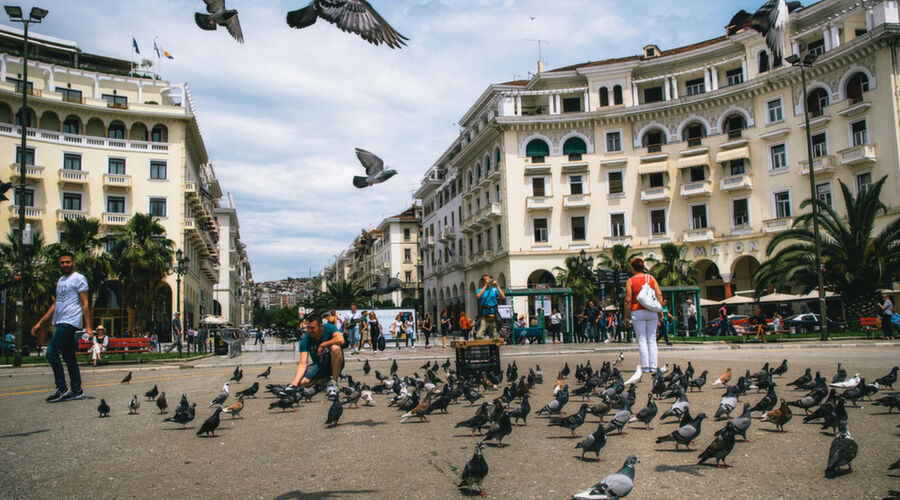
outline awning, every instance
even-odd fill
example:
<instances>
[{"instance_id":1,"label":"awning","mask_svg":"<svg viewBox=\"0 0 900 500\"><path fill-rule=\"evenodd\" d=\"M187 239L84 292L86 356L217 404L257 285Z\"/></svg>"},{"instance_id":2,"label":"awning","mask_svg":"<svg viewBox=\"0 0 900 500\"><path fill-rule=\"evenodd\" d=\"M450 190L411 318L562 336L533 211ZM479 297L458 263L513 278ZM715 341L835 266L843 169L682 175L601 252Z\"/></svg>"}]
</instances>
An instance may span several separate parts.
<instances>
[{"instance_id":1,"label":"awning","mask_svg":"<svg viewBox=\"0 0 900 500\"><path fill-rule=\"evenodd\" d=\"M704 165L709 165L710 161L708 154L703 154L677 159L677 168L681 169Z\"/></svg>"},{"instance_id":2,"label":"awning","mask_svg":"<svg viewBox=\"0 0 900 500\"><path fill-rule=\"evenodd\" d=\"M732 150L728 150L720 152L716 155L716 162L721 163L741 159L749 159L750 156L749 151L749 147L745 147L737 148Z\"/></svg>"},{"instance_id":3,"label":"awning","mask_svg":"<svg viewBox=\"0 0 900 500\"><path fill-rule=\"evenodd\" d=\"M638 169L638 173L642 175L648 174L661 173L668 172L669 163L668 160L656 162L643 164L639 165Z\"/></svg>"}]
</instances>

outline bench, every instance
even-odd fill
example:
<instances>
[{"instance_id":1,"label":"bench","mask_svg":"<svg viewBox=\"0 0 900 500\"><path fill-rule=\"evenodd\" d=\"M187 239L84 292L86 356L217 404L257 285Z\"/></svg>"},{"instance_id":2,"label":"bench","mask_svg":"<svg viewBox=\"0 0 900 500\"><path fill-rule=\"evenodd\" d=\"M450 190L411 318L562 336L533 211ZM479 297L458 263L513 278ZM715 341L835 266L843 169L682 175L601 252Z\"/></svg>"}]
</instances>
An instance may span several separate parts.
<instances>
[{"instance_id":1,"label":"bench","mask_svg":"<svg viewBox=\"0 0 900 500\"><path fill-rule=\"evenodd\" d=\"M150 351L151 340L150 337L129 337L127 338L109 338L106 349L102 354L121 354L124 361L125 354L134 353L138 353L138 363L141 364L141 354ZM92 341L79 340L76 355L89 354L90 348L94 345Z\"/></svg>"},{"instance_id":2,"label":"bench","mask_svg":"<svg viewBox=\"0 0 900 500\"><path fill-rule=\"evenodd\" d=\"M864 328L866 332L866 338L870 338L874 339L877 332L881 331L880 321L878 317L860 317L860 326Z\"/></svg>"},{"instance_id":3,"label":"bench","mask_svg":"<svg viewBox=\"0 0 900 500\"><path fill-rule=\"evenodd\" d=\"M518 344L519 339L532 337L538 339L541 344L545 343L545 333L543 328L539 327L513 327L513 343Z\"/></svg>"},{"instance_id":4,"label":"bench","mask_svg":"<svg viewBox=\"0 0 900 500\"><path fill-rule=\"evenodd\" d=\"M752 325L747 322L746 323L733 325L735 332L741 336L742 343L746 343L747 336L752 335L756 336L757 329L757 325ZM770 337L774 335L778 335L778 340L782 342L784 334L790 335L794 332L788 329L774 330L766 330L767 326L764 326L763 334ZM771 322L768 320L767 325Z\"/></svg>"}]
</instances>

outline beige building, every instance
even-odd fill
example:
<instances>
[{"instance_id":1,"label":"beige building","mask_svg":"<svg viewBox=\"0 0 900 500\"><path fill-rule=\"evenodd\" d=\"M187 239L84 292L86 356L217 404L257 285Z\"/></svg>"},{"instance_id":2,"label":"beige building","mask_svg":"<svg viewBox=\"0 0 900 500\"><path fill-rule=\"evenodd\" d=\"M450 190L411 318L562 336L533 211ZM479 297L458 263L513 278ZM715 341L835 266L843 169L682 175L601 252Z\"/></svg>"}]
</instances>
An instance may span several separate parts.
<instances>
[{"instance_id":1,"label":"beige building","mask_svg":"<svg viewBox=\"0 0 900 500\"><path fill-rule=\"evenodd\" d=\"M553 268L582 250L595 255L617 243L628 244L646 256L657 255L663 242L685 244L685 254L698 268L702 296L717 300L750 287L750 276L760 264L772 235L789 227L810 192L804 108L810 111L817 196L843 212L839 180L856 193L887 175L883 201L889 206L881 224L900 213L898 163L898 96L897 36L900 32L898 1L823 0L792 14L784 38L785 53L818 54L814 67L807 70L808 94L803 96L800 70L771 60L763 37L751 29L667 51L650 44L637 55L538 72L531 80L491 85L460 119L461 133L426 175L418 195L423 201L425 309L434 313L456 301L455 286L469 313L475 313L475 287L482 273L492 273L504 287L522 288L552 281ZM455 212L457 232L444 234L436 224ZM447 270L457 269L460 255L465 276L444 280ZM534 310L523 298L516 311Z\"/></svg>"},{"instance_id":2,"label":"beige building","mask_svg":"<svg viewBox=\"0 0 900 500\"><path fill-rule=\"evenodd\" d=\"M187 85L130 75L130 62L82 52L74 42L31 33L27 89L29 93L27 118L28 136L26 187L23 199L16 198L16 205L6 205L0 221L0 234L18 229L18 211L24 208L27 222L50 243L58 242L64 219L89 217L101 220L103 234L111 234L137 212L154 214L176 246L190 259L189 270L182 280L182 317L186 326L197 326L202 315L213 312L213 288L219 277L219 235L213 214L222 195L199 128ZM3 179L19 182L21 104L22 42L19 30L0 26L0 153L6 158ZM101 288L94 315L115 337L133 329L132 320L120 304L121 283L89 284ZM176 278L173 273L160 288L152 310L150 329L168 339L170 317L174 311Z\"/></svg>"},{"instance_id":3,"label":"beige building","mask_svg":"<svg viewBox=\"0 0 900 500\"><path fill-rule=\"evenodd\" d=\"M227 192L214 211L214 216L220 236L219 245L218 281L214 290L214 314L219 315L235 326L250 324L252 320L253 297L252 276L245 243L241 242L237 212L232 194Z\"/></svg>"}]
</instances>

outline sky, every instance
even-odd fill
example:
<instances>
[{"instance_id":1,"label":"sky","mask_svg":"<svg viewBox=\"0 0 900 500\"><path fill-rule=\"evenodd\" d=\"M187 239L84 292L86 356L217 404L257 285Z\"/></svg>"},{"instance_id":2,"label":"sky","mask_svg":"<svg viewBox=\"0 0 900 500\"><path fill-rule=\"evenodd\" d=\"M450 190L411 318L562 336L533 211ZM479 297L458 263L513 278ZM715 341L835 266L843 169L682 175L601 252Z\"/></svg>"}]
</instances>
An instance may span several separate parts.
<instances>
[{"instance_id":1,"label":"sky","mask_svg":"<svg viewBox=\"0 0 900 500\"><path fill-rule=\"evenodd\" d=\"M637 54L650 42L665 50L720 36L732 15L741 8L753 12L764 1L662 0L369 0L381 15L399 32L411 39L403 50L374 46L321 20L312 27L297 31L286 26L285 13L305 5L295 1L227 0L228 8L238 9L245 42L239 45L223 29L210 33L195 26L192 13L205 9L201 0L44 0L21 7L41 6L51 13L31 31L74 41L84 51L130 60L133 36L142 54L155 62L153 40L176 58L155 68L165 80L189 83L203 137L222 190L233 194L255 282L317 274L362 231L407 208L425 172L459 134L457 122L490 84L532 77L538 62L538 40L544 40L541 53L548 69L583 62ZM364 173L353 152L357 146L375 153L400 173L384 184L360 190L351 185L352 176Z\"/></svg>"}]
</instances>

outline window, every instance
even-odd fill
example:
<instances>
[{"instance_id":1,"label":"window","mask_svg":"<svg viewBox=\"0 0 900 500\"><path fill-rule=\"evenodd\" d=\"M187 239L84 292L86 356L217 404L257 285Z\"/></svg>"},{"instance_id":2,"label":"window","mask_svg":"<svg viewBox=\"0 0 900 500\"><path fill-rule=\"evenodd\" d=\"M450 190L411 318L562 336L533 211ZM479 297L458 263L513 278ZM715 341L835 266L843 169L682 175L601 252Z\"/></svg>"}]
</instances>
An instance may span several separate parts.
<instances>
[{"instance_id":1,"label":"window","mask_svg":"<svg viewBox=\"0 0 900 500\"><path fill-rule=\"evenodd\" d=\"M586 240L586 231L585 216L577 216L571 218L572 236L572 241L582 241Z\"/></svg>"},{"instance_id":2,"label":"window","mask_svg":"<svg viewBox=\"0 0 900 500\"><path fill-rule=\"evenodd\" d=\"M609 171L608 174L608 194L619 194L624 193L624 176L622 171Z\"/></svg>"},{"instance_id":3,"label":"window","mask_svg":"<svg viewBox=\"0 0 900 500\"><path fill-rule=\"evenodd\" d=\"M737 113L729 116L725 122L725 131L728 135L729 139L736 139L742 137L742 131L745 127L745 121L743 115Z\"/></svg>"},{"instance_id":4,"label":"window","mask_svg":"<svg viewBox=\"0 0 900 500\"><path fill-rule=\"evenodd\" d=\"M768 119L769 123L773 123L778 122L783 120L783 111L782 100L779 98L767 102L768 115Z\"/></svg>"},{"instance_id":5,"label":"window","mask_svg":"<svg viewBox=\"0 0 900 500\"><path fill-rule=\"evenodd\" d=\"M763 73L767 72L770 68L768 55L766 51L761 51L758 55L758 73L762 74Z\"/></svg>"},{"instance_id":6,"label":"window","mask_svg":"<svg viewBox=\"0 0 900 500\"><path fill-rule=\"evenodd\" d=\"M736 69L728 70L726 73L726 85L729 86L736 85L744 82L743 68L737 68Z\"/></svg>"},{"instance_id":7,"label":"window","mask_svg":"<svg viewBox=\"0 0 900 500\"><path fill-rule=\"evenodd\" d=\"M786 147L784 144L770 145L770 170L778 170L787 168L787 158Z\"/></svg>"},{"instance_id":8,"label":"window","mask_svg":"<svg viewBox=\"0 0 900 500\"><path fill-rule=\"evenodd\" d=\"M610 132L606 134L606 144L607 152L616 152L622 150L621 137L621 132Z\"/></svg>"},{"instance_id":9,"label":"window","mask_svg":"<svg viewBox=\"0 0 900 500\"><path fill-rule=\"evenodd\" d=\"M489 191L486 190L484 193L484 198L485 206L489 206L491 202L490 201L490 195Z\"/></svg>"},{"instance_id":10,"label":"window","mask_svg":"<svg viewBox=\"0 0 900 500\"><path fill-rule=\"evenodd\" d=\"M531 140L526 147L526 156L531 158L532 163L544 163L545 159L550 153L548 144L544 141L540 139Z\"/></svg>"},{"instance_id":11,"label":"window","mask_svg":"<svg viewBox=\"0 0 900 500\"><path fill-rule=\"evenodd\" d=\"M569 177L570 195L579 195L584 194L583 181L583 177L580 175L573 175Z\"/></svg>"},{"instance_id":12,"label":"window","mask_svg":"<svg viewBox=\"0 0 900 500\"><path fill-rule=\"evenodd\" d=\"M495 201L499 203L500 201L501 203L501 194L500 185L496 183L495 188Z\"/></svg>"},{"instance_id":13,"label":"window","mask_svg":"<svg viewBox=\"0 0 900 500\"><path fill-rule=\"evenodd\" d=\"M695 166L690 168L689 179L690 177L690 182L701 182L706 180L706 167L702 166Z\"/></svg>"},{"instance_id":14,"label":"window","mask_svg":"<svg viewBox=\"0 0 900 500\"><path fill-rule=\"evenodd\" d=\"M468 241L469 245L469 256L474 255L474 245L472 237L471 239L470 237Z\"/></svg>"},{"instance_id":15,"label":"window","mask_svg":"<svg viewBox=\"0 0 900 500\"><path fill-rule=\"evenodd\" d=\"M493 249L492 242L492 231L490 228L485 231L485 237L486 249L491 250Z\"/></svg>"},{"instance_id":16,"label":"window","mask_svg":"<svg viewBox=\"0 0 900 500\"><path fill-rule=\"evenodd\" d=\"M546 196L545 183L545 179L542 177L532 177L532 196L539 197Z\"/></svg>"},{"instance_id":17,"label":"window","mask_svg":"<svg viewBox=\"0 0 900 500\"><path fill-rule=\"evenodd\" d=\"M619 105L623 104L623 90L620 85L616 85L613 89L613 101L615 105Z\"/></svg>"},{"instance_id":18,"label":"window","mask_svg":"<svg viewBox=\"0 0 900 500\"><path fill-rule=\"evenodd\" d=\"M665 235L667 230L666 229L666 213L664 209L650 210L650 215L651 235Z\"/></svg>"},{"instance_id":19,"label":"window","mask_svg":"<svg viewBox=\"0 0 900 500\"><path fill-rule=\"evenodd\" d=\"M828 153L827 149L827 137L825 132L817 134L811 136L813 158L819 158L824 156Z\"/></svg>"},{"instance_id":20,"label":"window","mask_svg":"<svg viewBox=\"0 0 900 500\"><path fill-rule=\"evenodd\" d=\"M108 130L107 137L112 139L116 139L125 140L125 125L120 122L115 122L109 125Z\"/></svg>"},{"instance_id":21,"label":"window","mask_svg":"<svg viewBox=\"0 0 900 500\"><path fill-rule=\"evenodd\" d=\"M690 96L705 93L705 83L703 77L698 79L688 80L686 83L686 87L687 95Z\"/></svg>"},{"instance_id":22,"label":"window","mask_svg":"<svg viewBox=\"0 0 900 500\"><path fill-rule=\"evenodd\" d=\"M868 143L867 128L867 124L866 119L851 123L852 145L854 147L863 145Z\"/></svg>"},{"instance_id":23,"label":"window","mask_svg":"<svg viewBox=\"0 0 900 500\"><path fill-rule=\"evenodd\" d=\"M410 241L411 235L411 233L410 228L404 228L403 231L403 240L406 241Z\"/></svg>"},{"instance_id":24,"label":"window","mask_svg":"<svg viewBox=\"0 0 900 500\"><path fill-rule=\"evenodd\" d=\"M405 281L405 283L411 283L412 281L412 272L410 271L405 271L405 277L404 275Z\"/></svg>"},{"instance_id":25,"label":"window","mask_svg":"<svg viewBox=\"0 0 900 500\"><path fill-rule=\"evenodd\" d=\"M697 123L691 123L686 127L685 132L687 142L689 147L698 146L702 144L702 138L706 135L704 124Z\"/></svg>"},{"instance_id":26,"label":"window","mask_svg":"<svg viewBox=\"0 0 900 500\"><path fill-rule=\"evenodd\" d=\"M476 237L476 245L477 251L480 255L482 253L484 248L483 245L482 234L479 233Z\"/></svg>"},{"instance_id":27,"label":"window","mask_svg":"<svg viewBox=\"0 0 900 500\"><path fill-rule=\"evenodd\" d=\"M24 207L34 207L34 190L26 188L24 191ZM15 193L15 206L23 206L21 199L22 197L22 191L20 188L16 188Z\"/></svg>"},{"instance_id":28,"label":"window","mask_svg":"<svg viewBox=\"0 0 900 500\"><path fill-rule=\"evenodd\" d=\"M866 172L858 175L856 177L857 196L861 196L867 192L871 188L872 182L872 176L871 172Z\"/></svg>"},{"instance_id":29,"label":"window","mask_svg":"<svg viewBox=\"0 0 900 500\"><path fill-rule=\"evenodd\" d=\"M108 174L124 175L126 172L126 160L123 158L108 158Z\"/></svg>"},{"instance_id":30,"label":"window","mask_svg":"<svg viewBox=\"0 0 900 500\"><path fill-rule=\"evenodd\" d=\"M848 79L846 87L846 97L852 101L850 102L857 103L863 101L863 93L869 90L869 80L866 74L861 72L857 72Z\"/></svg>"},{"instance_id":31,"label":"window","mask_svg":"<svg viewBox=\"0 0 900 500\"><path fill-rule=\"evenodd\" d=\"M644 90L644 103L650 103L659 102L663 101L663 89L661 85L656 87L646 88Z\"/></svg>"},{"instance_id":32,"label":"window","mask_svg":"<svg viewBox=\"0 0 900 500\"><path fill-rule=\"evenodd\" d=\"M65 153L63 160L63 166L64 170L80 171L82 166L82 159L81 155L77 154L73 154Z\"/></svg>"},{"instance_id":33,"label":"window","mask_svg":"<svg viewBox=\"0 0 900 500\"><path fill-rule=\"evenodd\" d=\"M863 35L868 32L867 31L865 28L857 28L854 30L855 36L856 37L858 37Z\"/></svg>"},{"instance_id":34,"label":"window","mask_svg":"<svg viewBox=\"0 0 900 500\"><path fill-rule=\"evenodd\" d=\"M610 222L611 236L616 237L621 237L626 236L625 221L625 213L616 213L610 215Z\"/></svg>"},{"instance_id":35,"label":"window","mask_svg":"<svg viewBox=\"0 0 900 500\"><path fill-rule=\"evenodd\" d=\"M69 116L64 120L62 127L62 132L66 134L81 134L81 122L79 118L75 116Z\"/></svg>"},{"instance_id":36,"label":"window","mask_svg":"<svg viewBox=\"0 0 900 500\"><path fill-rule=\"evenodd\" d=\"M824 108L829 105L829 99L827 91L822 88L817 88L809 92L806 102L808 111L809 111L810 115L815 117L824 115Z\"/></svg>"},{"instance_id":37,"label":"window","mask_svg":"<svg viewBox=\"0 0 900 500\"><path fill-rule=\"evenodd\" d=\"M502 239L501 226L499 223L496 228L497 240L497 247L498 249L502 248Z\"/></svg>"},{"instance_id":38,"label":"window","mask_svg":"<svg viewBox=\"0 0 900 500\"><path fill-rule=\"evenodd\" d=\"M538 218L533 221L534 229L534 243L544 243L548 242L548 222L546 218Z\"/></svg>"},{"instance_id":39,"label":"window","mask_svg":"<svg viewBox=\"0 0 900 500\"><path fill-rule=\"evenodd\" d=\"M828 182L816 184L816 195L818 200L828 205L828 206L832 206L832 193L831 184Z\"/></svg>"},{"instance_id":40,"label":"window","mask_svg":"<svg viewBox=\"0 0 900 500\"><path fill-rule=\"evenodd\" d=\"M120 96L112 94L102 94L102 98L107 101L108 107L113 108L127 108L127 96Z\"/></svg>"},{"instance_id":41,"label":"window","mask_svg":"<svg viewBox=\"0 0 900 500\"><path fill-rule=\"evenodd\" d=\"M164 161L150 161L150 179L167 179L167 163Z\"/></svg>"},{"instance_id":42,"label":"window","mask_svg":"<svg viewBox=\"0 0 900 500\"><path fill-rule=\"evenodd\" d=\"M664 173L660 172L649 174L649 187L654 188L663 187L665 183L664 182Z\"/></svg>"},{"instance_id":43,"label":"window","mask_svg":"<svg viewBox=\"0 0 900 500\"><path fill-rule=\"evenodd\" d=\"M35 159L35 148L28 147L25 154L26 165L34 165ZM21 146L16 146L16 163L20 165L22 161L22 157Z\"/></svg>"},{"instance_id":44,"label":"window","mask_svg":"<svg viewBox=\"0 0 900 500\"><path fill-rule=\"evenodd\" d=\"M22 90L23 80L18 78L7 77L6 80L9 83L13 83L15 86L15 93L21 94ZM33 82L29 81L27 84L27 92L29 95L33 95Z\"/></svg>"},{"instance_id":45,"label":"window","mask_svg":"<svg viewBox=\"0 0 900 500\"><path fill-rule=\"evenodd\" d=\"M482 173L481 164L479 163L480 164L476 164L476 176L475 174L476 180L480 180Z\"/></svg>"},{"instance_id":46,"label":"window","mask_svg":"<svg viewBox=\"0 0 900 500\"><path fill-rule=\"evenodd\" d=\"M581 161L582 155L587 153L587 149L585 141L578 137L571 137L564 143L563 150L563 154L568 156L568 161Z\"/></svg>"},{"instance_id":47,"label":"window","mask_svg":"<svg viewBox=\"0 0 900 500\"><path fill-rule=\"evenodd\" d=\"M820 56L825 53L825 43L824 38L808 43L808 53L811 55Z\"/></svg>"},{"instance_id":48,"label":"window","mask_svg":"<svg viewBox=\"0 0 900 500\"><path fill-rule=\"evenodd\" d=\"M601 87L599 91L600 105L602 107L609 106L609 90L605 87Z\"/></svg>"},{"instance_id":49,"label":"window","mask_svg":"<svg viewBox=\"0 0 900 500\"><path fill-rule=\"evenodd\" d=\"M68 102L80 104L82 103L82 92L78 90L74 90L69 88L60 87L56 87L56 92L60 93L64 102Z\"/></svg>"},{"instance_id":50,"label":"window","mask_svg":"<svg viewBox=\"0 0 900 500\"><path fill-rule=\"evenodd\" d=\"M404 250L404 260L407 261L411 261L411 249L407 248L405 249Z\"/></svg>"},{"instance_id":51,"label":"window","mask_svg":"<svg viewBox=\"0 0 900 500\"><path fill-rule=\"evenodd\" d=\"M157 125L152 128L150 136L150 140L153 142L167 142L168 139L167 134L167 128L162 125Z\"/></svg>"},{"instance_id":52,"label":"window","mask_svg":"<svg viewBox=\"0 0 900 500\"><path fill-rule=\"evenodd\" d=\"M125 214L125 198L120 196L107 196L107 202L106 213L114 213Z\"/></svg>"},{"instance_id":53,"label":"window","mask_svg":"<svg viewBox=\"0 0 900 500\"><path fill-rule=\"evenodd\" d=\"M643 142L644 146L648 148L648 152L652 153L661 151L661 146L666 143L664 133L658 129L650 130L644 135Z\"/></svg>"},{"instance_id":54,"label":"window","mask_svg":"<svg viewBox=\"0 0 900 500\"><path fill-rule=\"evenodd\" d=\"M576 97L574 98L562 98L562 109L563 113L576 112L581 112L581 99Z\"/></svg>"},{"instance_id":55,"label":"window","mask_svg":"<svg viewBox=\"0 0 900 500\"><path fill-rule=\"evenodd\" d=\"M166 198L150 198L149 203L149 211L150 215L160 217L166 217Z\"/></svg>"},{"instance_id":56,"label":"window","mask_svg":"<svg viewBox=\"0 0 900 500\"><path fill-rule=\"evenodd\" d=\"M63 193L63 210L82 211L82 199L81 194L77 193Z\"/></svg>"},{"instance_id":57,"label":"window","mask_svg":"<svg viewBox=\"0 0 900 500\"><path fill-rule=\"evenodd\" d=\"M775 213L776 218L784 218L791 217L790 191L782 191L774 193Z\"/></svg>"},{"instance_id":58,"label":"window","mask_svg":"<svg viewBox=\"0 0 900 500\"><path fill-rule=\"evenodd\" d=\"M495 149L495 164L499 167L502 158L501 156L501 152L499 148Z\"/></svg>"},{"instance_id":59,"label":"window","mask_svg":"<svg viewBox=\"0 0 900 500\"><path fill-rule=\"evenodd\" d=\"M704 205L697 205L691 206L691 225L692 229L702 229L708 227L707 210L707 205L703 204Z\"/></svg>"},{"instance_id":60,"label":"window","mask_svg":"<svg viewBox=\"0 0 900 500\"><path fill-rule=\"evenodd\" d=\"M732 199L732 223L733 227L749 226L749 213L748 198Z\"/></svg>"}]
</instances>

